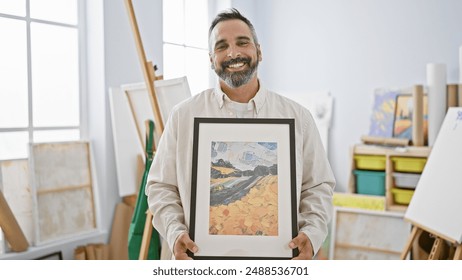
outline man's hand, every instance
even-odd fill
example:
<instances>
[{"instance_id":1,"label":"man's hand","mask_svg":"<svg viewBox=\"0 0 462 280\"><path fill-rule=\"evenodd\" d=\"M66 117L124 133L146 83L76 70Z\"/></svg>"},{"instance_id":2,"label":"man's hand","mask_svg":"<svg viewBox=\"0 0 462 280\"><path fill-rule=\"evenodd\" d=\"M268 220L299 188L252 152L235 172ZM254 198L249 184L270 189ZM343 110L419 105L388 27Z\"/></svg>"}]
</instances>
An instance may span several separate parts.
<instances>
[{"instance_id":1,"label":"man's hand","mask_svg":"<svg viewBox=\"0 0 462 280\"><path fill-rule=\"evenodd\" d=\"M306 234L302 232L299 232L298 236L291 240L290 244L289 242L289 247L292 249L298 248L299 252L299 255L293 258L293 260L311 260L313 257L313 251L312 247L311 242Z\"/></svg>"},{"instance_id":2,"label":"man's hand","mask_svg":"<svg viewBox=\"0 0 462 280\"><path fill-rule=\"evenodd\" d=\"M186 252L188 250L194 253L198 252L198 248L196 244L190 239L189 234L185 232L180 235L177 239L174 245L173 251L175 259L178 260L190 260L193 258L190 258Z\"/></svg>"}]
</instances>

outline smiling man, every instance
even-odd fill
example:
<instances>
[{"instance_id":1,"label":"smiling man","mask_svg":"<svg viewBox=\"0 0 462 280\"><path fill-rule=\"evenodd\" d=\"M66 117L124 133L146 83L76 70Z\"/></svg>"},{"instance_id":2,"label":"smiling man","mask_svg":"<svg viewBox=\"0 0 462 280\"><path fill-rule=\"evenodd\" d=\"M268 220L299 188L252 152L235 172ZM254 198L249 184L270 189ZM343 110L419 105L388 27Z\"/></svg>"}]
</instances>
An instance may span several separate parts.
<instances>
[{"instance_id":1,"label":"smiling man","mask_svg":"<svg viewBox=\"0 0 462 280\"><path fill-rule=\"evenodd\" d=\"M243 103L247 103L257 93L259 85L258 86L257 71L258 65L261 60L261 52L253 26L249 27L250 22L247 23L239 19L233 19L225 20L224 15L221 21L215 20L209 32L209 39L210 59L212 67L215 71L220 79L220 87L228 97L232 100Z\"/></svg>"},{"instance_id":2,"label":"smiling man","mask_svg":"<svg viewBox=\"0 0 462 280\"><path fill-rule=\"evenodd\" d=\"M210 27L209 36L210 62L219 79L216 88L208 89L175 106L168 120L151 168L146 189L149 207L153 215L153 225L168 243L175 259L189 259L186 251L196 252L201 249L190 239L188 230L189 226L190 210L193 138L193 125L195 117L236 118L295 118L295 133L297 202L299 234L293 239L286 242L290 248L298 248L300 253L294 259L312 259L327 235L327 225L332 215L332 198L335 180L314 121L309 111L297 103L263 87L258 77L258 67L263 58L255 30L251 22L234 8L217 15ZM197 195L210 195L206 193Z\"/></svg>"}]
</instances>

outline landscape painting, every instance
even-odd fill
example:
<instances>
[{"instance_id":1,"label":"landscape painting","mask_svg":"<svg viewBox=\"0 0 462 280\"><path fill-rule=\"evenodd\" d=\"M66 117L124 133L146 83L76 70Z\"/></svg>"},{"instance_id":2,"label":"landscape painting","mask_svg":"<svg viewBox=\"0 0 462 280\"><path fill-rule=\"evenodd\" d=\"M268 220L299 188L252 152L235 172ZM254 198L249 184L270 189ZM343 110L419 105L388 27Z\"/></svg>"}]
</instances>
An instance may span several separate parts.
<instances>
[{"instance_id":1,"label":"landscape painting","mask_svg":"<svg viewBox=\"0 0 462 280\"><path fill-rule=\"evenodd\" d=\"M401 94L396 97L396 102L395 117L393 129L393 137L400 138L408 139L412 140L412 122L414 109L413 106L413 100L412 95L408 94ZM428 100L427 95L424 95L423 104L423 117L424 121L423 123L424 143L427 144L428 142Z\"/></svg>"},{"instance_id":2,"label":"landscape painting","mask_svg":"<svg viewBox=\"0 0 462 280\"><path fill-rule=\"evenodd\" d=\"M227 142L211 141L210 191L209 235L236 235L259 236L278 236L278 147L276 142Z\"/></svg>"}]
</instances>

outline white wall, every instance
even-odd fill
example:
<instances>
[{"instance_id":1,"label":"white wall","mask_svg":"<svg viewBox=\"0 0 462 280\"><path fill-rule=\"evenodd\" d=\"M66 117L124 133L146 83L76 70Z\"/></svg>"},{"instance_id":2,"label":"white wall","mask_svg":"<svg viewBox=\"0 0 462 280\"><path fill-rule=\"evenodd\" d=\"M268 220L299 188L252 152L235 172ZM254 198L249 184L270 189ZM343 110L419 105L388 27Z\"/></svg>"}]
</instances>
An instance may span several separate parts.
<instances>
[{"instance_id":1,"label":"white wall","mask_svg":"<svg viewBox=\"0 0 462 280\"><path fill-rule=\"evenodd\" d=\"M267 87L288 96L326 90L330 91L335 99L329 154L331 164L338 181L338 191L346 190L350 167L349 150L350 146L359 142L360 136L368 133L373 91L379 87L405 87L425 83L425 64L432 62L442 62L448 65L448 82L457 82L458 72L458 49L462 42L462 0L322 0L234 0L230 2L254 22L262 46L263 58L260 69L260 77ZM93 110L104 110L96 114L104 117L104 133L93 130L100 142L99 147L104 151L97 159L103 180L107 186L101 197L107 197L107 218L112 219L113 207L117 201L117 186L112 141L112 134L107 93L109 87L143 81L134 41L123 0L104 0L105 81L104 104ZM162 0L134 0L135 9L148 60L159 65L158 75L162 73Z\"/></svg>"},{"instance_id":2,"label":"white wall","mask_svg":"<svg viewBox=\"0 0 462 280\"><path fill-rule=\"evenodd\" d=\"M360 137L368 133L374 89L380 87L408 87L413 85L426 83L426 63L441 62L447 64L448 82L453 83L458 82L458 50L462 43L462 0L325 0L321 1L311 0L268 0L262 1L254 0L257 4L258 32L263 54L263 59L260 69L260 76L267 87L278 91L282 94L305 94L322 90L330 90L334 98L334 113L330 141L329 158L338 182L338 191L346 191L350 166L349 147L360 142Z\"/></svg>"}]
</instances>

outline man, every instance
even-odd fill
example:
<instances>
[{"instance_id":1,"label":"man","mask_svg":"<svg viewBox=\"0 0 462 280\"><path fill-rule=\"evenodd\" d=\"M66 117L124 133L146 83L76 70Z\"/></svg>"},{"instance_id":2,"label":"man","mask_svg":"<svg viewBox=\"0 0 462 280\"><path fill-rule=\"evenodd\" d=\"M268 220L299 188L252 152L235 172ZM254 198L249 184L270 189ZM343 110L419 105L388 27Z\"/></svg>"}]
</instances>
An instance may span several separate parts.
<instances>
[{"instance_id":1,"label":"man","mask_svg":"<svg viewBox=\"0 0 462 280\"><path fill-rule=\"evenodd\" d=\"M212 23L209 32L210 62L219 79L217 86L213 89L209 89L182 102L173 109L166 126L151 168L146 189L149 207L153 214L153 225L166 240L176 259L189 259L187 251L196 252L201 249L190 239L188 231L191 187L193 124L194 117L253 118L295 118L297 191L299 211L298 217L299 233L297 237L287 241L290 248L298 248L300 254L293 259L311 259L320 247L327 234L327 226L332 214L332 198L335 181L314 121L309 111L296 103L264 88L257 77L258 64L262 59L261 49L253 26L248 19L241 15L236 9L218 14Z\"/></svg>"}]
</instances>

